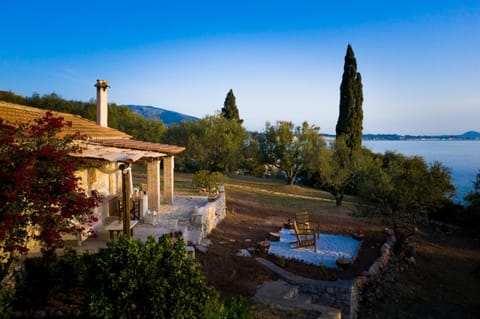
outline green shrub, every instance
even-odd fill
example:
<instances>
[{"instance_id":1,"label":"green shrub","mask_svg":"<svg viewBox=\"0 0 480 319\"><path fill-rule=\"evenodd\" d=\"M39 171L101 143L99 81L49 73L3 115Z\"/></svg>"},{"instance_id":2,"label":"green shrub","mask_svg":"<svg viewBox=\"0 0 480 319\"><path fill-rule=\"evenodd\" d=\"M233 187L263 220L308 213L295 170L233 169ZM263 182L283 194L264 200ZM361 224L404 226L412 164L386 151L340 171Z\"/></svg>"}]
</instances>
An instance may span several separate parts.
<instances>
[{"instance_id":1,"label":"green shrub","mask_svg":"<svg viewBox=\"0 0 480 319\"><path fill-rule=\"evenodd\" d=\"M194 174L192 178L193 184L197 187L203 188L208 190L209 192L215 189L216 187L224 182L224 176L222 173L218 172L210 172L205 170L201 170Z\"/></svg>"},{"instance_id":2,"label":"green shrub","mask_svg":"<svg viewBox=\"0 0 480 319\"><path fill-rule=\"evenodd\" d=\"M151 237L144 243L138 241L131 241L121 236L117 242L109 242L106 247L95 254L85 254L78 257L73 251L59 257L27 259L25 264L27 273L25 287L16 296L13 309L41 309L54 301L60 309L83 309L82 318L191 318L214 319L220 318L231 319L251 319L251 308L243 298L235 298L224 304L220 301L218 293L205 282L198 262L186 255L185 246L182 238L173 238L169 235L161 238L158 243ZM12 295L8 290L0 291L0 319L8 318Z\"/></svg>"},{"instance_id":3,"label":"green shrub","mask_svg":"<svg viewBox=\"0 0 480 319\"><path fill-rule=\"evenodd\" d=\"M181 238L174 240L170 237L166 237L158 243L151 237L144 243L138 241L130 241L122 237L115 243L110 242L107 248L94 255L88 256L88 272L89 284L87 288L87 294L89 298L87 311L91 317L96 318L222 318L222 312L229 311L236 309L222 306L215 290L209 287L203 279L199 264L185 255L185 244ZM243 311L241 307L237 306L238 310Z\"/></svg>"},{"instance_id":4,"label":"green shrub","mask_svg":"<svg viewBox=\"0 0 480 319\"><path fill-rule=\"evenodd\" d=\"M248 304L248 302L242 297L234 297L227 302L225 306L225 310L223 318L228 319L253 319L252 310L252 306Z\"/></svg>"}]
</instances>

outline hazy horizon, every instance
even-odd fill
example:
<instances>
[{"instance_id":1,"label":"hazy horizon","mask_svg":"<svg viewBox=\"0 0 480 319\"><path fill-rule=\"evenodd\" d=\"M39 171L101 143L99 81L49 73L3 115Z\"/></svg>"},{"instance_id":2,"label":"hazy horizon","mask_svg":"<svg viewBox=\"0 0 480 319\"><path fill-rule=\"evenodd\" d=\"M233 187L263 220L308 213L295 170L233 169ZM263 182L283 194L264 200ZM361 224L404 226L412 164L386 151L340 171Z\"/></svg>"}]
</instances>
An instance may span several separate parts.
<instances>
[{"instance_id":1,"label":"hazy horizon","mask_svg":"<svg viewBox=\"0 0 480 319\"><path fill-rule=\"evenodd\" d=\"M146 1L139 3L124 1L86 1L78 3L62 1L39 2L35 1L9 2L2 5L3 16L0 25L5 33L0 45L0 89L27 96L35 92L42 95L54 92L66 99L87 101L95 97L95 79L105 79L110 82L109 101L119 104L150 105L198 117L213 114L221 109L228 90L233 89L244 125L248 130L263 131L266 121L290 120L299 126L305 120L320 127L322 133L335 133L339 104L339 90L347 44L352 44L362 78L364 97L364 133L425 135L460 134L469 131L480 131L480 80L477 74L480 69L480 1L406 1L396 4L379 1L324 3L312 0L288 1L243 1L239 3L185 1L177 3L162 1Z\"/></svg>"}]
</instances>

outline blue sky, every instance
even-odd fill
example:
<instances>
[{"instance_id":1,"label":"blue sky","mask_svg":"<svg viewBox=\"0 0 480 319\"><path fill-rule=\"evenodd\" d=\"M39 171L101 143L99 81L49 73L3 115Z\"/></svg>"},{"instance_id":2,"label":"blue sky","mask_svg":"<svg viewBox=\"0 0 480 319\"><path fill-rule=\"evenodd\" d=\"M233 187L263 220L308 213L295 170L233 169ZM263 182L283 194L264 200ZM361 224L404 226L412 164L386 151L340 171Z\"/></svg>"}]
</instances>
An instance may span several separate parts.
<instances>
[{"instance_id":1,"label":"blue sky","mask_svg":"<svg viewBox=\"0 0 480 319\"><path fill-rule=\"evenodd\" d=\"M304 121L320 126L323 133L334 133L338 115L339 91L346 48L349 42L354 49L364 86L364 133L437 134L444 133L455 134L480 128L480 1L432 1L428 0L384 1L261 1L47 1L8 1L3 1L0 16L2 35L0 43L0 90L7 90L23 95L56 93L66 99L87 101L95 96L94 82L97 78L110 80L109 100L118 104L152 105L200 117L220 111L228 89L233 89L244 125L249 130L263 131L266 121L289 120L299 125Z\"/></svg>"}]
</instances>

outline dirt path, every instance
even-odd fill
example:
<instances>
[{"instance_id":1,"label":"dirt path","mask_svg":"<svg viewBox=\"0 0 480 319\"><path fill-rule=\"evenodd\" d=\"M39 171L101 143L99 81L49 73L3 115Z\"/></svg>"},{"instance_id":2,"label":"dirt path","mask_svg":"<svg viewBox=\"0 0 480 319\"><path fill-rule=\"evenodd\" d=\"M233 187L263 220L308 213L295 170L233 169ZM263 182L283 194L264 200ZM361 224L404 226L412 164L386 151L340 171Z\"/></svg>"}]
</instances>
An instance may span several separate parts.
<instances>
[{"instance_id":1,"label":"dirt path","mask_svg":"<svg viewBox=\"0 0 480 319\"><path fill-rule=\"evenodd\" d=\"M227 183L224 185L230 188L234 188L246 190L254 192L258 192L270 194L274 195L278 195L288 197L301 199L314 200L330 203L334 203L335 205L336 201L335 200L319 197L303 195L295 194L289 194L289 193L273 191L265 189L261 189L247 186L244 185L230 184Z\"/></svg>"}]
</instances>

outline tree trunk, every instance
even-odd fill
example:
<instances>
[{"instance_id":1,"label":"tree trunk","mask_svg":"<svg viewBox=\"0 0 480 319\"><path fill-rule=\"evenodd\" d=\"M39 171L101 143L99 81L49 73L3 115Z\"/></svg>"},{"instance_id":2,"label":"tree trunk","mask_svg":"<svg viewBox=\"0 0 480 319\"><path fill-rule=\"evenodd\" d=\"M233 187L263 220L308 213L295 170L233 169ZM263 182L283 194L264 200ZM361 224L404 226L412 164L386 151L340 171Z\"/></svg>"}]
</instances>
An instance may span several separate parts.
<instances>
[{"instance_id":1,"label":"tree trunk","mask_svg":"<svg viewBox=\"0 0 480 319\"><path fill-rule=\"evenodd\" d=\"M287 184L289 185L293 185L294 183L294 176L287 176Z\"/></svg>"},{"instance_id":2,"label":"tree trunk","mask_svg":"<svg viewBox=\"0 0 480 319\"><path fill-rule=\"evenodd\" d=\"M336 193L335 194L336 206L338 207L342 206L343 201L344 197L344 193L342 192L338 192Z\"/></svg>"}]
</instances>

